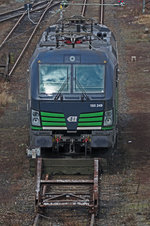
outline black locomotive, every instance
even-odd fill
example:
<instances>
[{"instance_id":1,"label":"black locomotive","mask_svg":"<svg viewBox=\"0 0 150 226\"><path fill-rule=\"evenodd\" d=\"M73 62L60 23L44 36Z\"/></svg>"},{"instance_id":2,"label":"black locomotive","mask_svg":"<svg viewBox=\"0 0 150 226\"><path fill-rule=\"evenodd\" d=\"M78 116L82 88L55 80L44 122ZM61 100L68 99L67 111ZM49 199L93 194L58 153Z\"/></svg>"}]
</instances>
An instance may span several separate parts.
<instances>
[{"instance_id":1,"label":"black locomotive","mask_svg":"<svg viewBox=\"0 0 150 226\"><path fill-rule=\"evenodd\" d=\"M60 20L57 24L49 27L43 34L32 57L30 64L30 95L31 121L30 144L30 148L36 151L39 155L41 148L50 148L58 152L64 149L70 152L74 152L77 150L85 149L85 152L90 151L94 148L113 148L116 142L117 126L117 85L118 81L117 74L118 69L116 41L113 34L106 26L95 23L92 19L74 16L73 17Z\"/></svg>"}]
</instances>

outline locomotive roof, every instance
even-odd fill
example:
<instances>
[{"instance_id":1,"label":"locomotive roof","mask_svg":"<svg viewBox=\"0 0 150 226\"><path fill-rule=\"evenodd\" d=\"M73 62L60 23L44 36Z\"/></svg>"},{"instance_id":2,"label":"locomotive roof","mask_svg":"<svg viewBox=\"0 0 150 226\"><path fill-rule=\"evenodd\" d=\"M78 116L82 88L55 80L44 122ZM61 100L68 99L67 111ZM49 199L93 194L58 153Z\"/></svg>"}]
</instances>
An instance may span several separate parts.
<instances>
[{"instance_id":1,"label":"locomotive roof","mask_svg":"<svg viewBox=\"0 0 150 226\"><path fill-rule=\"evenodd\" d=\"M42 38L38 44L37 48L42 50L44 48L51 49L49 50L62 49L73 49L71 48L80 49L92 49L96 50L105 51L107 47L114 55L116 59L117 55L116 54L116 43L115 38L112 32L105 25L101 25L96 23L94 23L93 19L88 19L83 17L73 16L73 17L60 20L59 20L57 24L51 26L42 34Z\"/></svg>"}]
</instances>

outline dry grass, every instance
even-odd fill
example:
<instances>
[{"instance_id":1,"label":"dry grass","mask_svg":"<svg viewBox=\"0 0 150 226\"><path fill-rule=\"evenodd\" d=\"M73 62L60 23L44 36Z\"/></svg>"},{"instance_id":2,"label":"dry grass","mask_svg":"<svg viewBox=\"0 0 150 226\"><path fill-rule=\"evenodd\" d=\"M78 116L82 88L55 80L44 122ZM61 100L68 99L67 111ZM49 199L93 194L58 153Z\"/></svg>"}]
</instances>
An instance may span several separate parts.
<instances>
[{"instance_id":1,"label":"dry grass","mask_svg":"<svg viewBox=\"0 0 150 226\"><path fill-rule=\"evenodd\" d=\"M5 82L3 83L4 82L0 83L0 106L4 106L3 107L10 103L13 103L14 102L13 98L14 97L10 95L8 91L9 90L9 86L8 83Z\"/></svg>"},{"instance_id":2,"label":"dry grass","mask_svg":"<svg viewBox=\"0 0 150 226\"><path fill-rule=\"evenodd\" d=\"M147 15L143 15L139 16L139 17L134 23L142 24L146 24L144 25L149 24L150 24L150 16L148 13Z\"/></svg>"}]
</instances>

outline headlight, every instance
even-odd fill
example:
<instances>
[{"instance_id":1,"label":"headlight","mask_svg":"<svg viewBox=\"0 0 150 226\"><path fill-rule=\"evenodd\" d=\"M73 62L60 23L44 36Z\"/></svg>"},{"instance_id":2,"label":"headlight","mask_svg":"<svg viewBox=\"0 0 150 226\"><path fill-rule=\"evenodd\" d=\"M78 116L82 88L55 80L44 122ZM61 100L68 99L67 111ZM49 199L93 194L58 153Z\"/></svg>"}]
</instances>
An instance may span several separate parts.
<instances>
[{"instance_id":1,"label":"headlight","mask_svg":"<svg viewBox=\"0 0 150 226\"><path fill-rule=\"evenodd\" d=\"M108 126L112 125L112 110L107 111L105 112L104 121L104 126Z\"/></svg>"},{"instance_id":2,"label":"headlight","mask_svg":"<svg viewBox=\"0 0 150 226\"><path fill-rule=\"evenodd\" d=\"M31 117L33 127L34 126L41 126L40 121L39 111L32 110Z\"/></svg>"}]
</instances>

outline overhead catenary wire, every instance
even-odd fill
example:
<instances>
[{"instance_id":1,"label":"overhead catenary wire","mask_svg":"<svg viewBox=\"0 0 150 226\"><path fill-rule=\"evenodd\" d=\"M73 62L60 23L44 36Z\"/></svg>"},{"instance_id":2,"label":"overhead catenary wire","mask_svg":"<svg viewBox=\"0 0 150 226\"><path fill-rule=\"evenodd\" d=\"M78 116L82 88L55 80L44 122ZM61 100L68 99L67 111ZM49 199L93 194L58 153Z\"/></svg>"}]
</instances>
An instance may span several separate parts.
<instances>
[{"instance_id":1,"label":"overhead catenary wire","mask_svg":"<svg viewBox=\"0 0 150 226\"><path fill-rule=\"evenodd\" d=\"M85 6L83 5L88 6L98 6L102 5L109 6L123 6L127 4L122 4L116 3L112 4L114 3L103 3L105 4L99 3L84 3L86 4L82 3L68 3L68 5L77 6Z\"/></svg>"}]
</instances>

